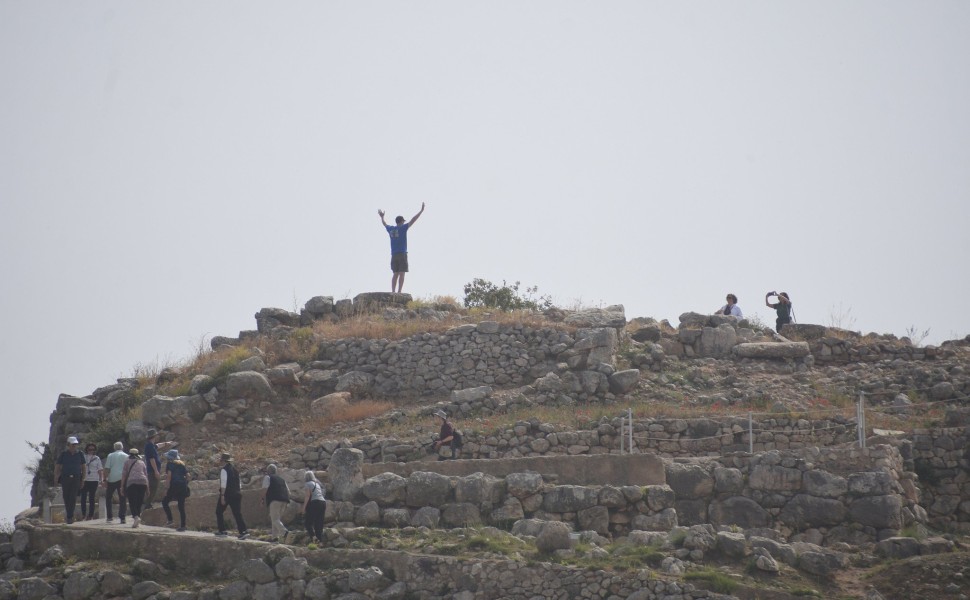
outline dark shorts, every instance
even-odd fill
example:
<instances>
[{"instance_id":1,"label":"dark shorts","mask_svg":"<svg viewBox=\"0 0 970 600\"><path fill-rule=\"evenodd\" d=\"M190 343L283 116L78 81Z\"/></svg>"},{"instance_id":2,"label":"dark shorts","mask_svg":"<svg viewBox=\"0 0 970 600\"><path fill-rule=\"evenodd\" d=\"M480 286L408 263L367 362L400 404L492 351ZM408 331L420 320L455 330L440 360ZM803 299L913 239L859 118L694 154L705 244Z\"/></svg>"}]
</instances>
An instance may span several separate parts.
<instances>
[{"instance_id":1,"label":"dark shorts","mask_svg":"<svg viewBox=\"0 0 970 600\"><path fill-rule=\"evenodd\" d=\"M391 270L395 273L408 272L408 257L407 253L400 253L396 254L393 254L391 258Z\"/></svg>"}]
</instances>

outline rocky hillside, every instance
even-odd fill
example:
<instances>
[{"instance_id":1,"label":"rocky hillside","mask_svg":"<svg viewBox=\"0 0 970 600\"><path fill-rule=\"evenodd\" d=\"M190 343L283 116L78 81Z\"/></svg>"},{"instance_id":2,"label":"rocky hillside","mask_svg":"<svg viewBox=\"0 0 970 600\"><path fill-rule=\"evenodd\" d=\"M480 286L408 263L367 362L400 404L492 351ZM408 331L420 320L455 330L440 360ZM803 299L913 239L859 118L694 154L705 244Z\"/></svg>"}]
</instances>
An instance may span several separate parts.
<instances>
[{"instance_id":1,"label":"rocky hillside","mask_svg":"<svg viewBox=\"0 0 970 600\"><path fill-rule=\"evenodd\" d=\"M423 305L402 294L362 294L353 300L311 299L299 314L271 308L256 313L256 329L211 339L211 350L156 373L139 373L80 397L61 395L52 414L50 438L32 491L35 504L50 496L50 463L70 434L97 444L104 454L116 440L138 447L151 427L178 444L194 477L189 529L209 529L219 452L232 451L250 489L247 517L258 541L232 542L231 559L203 567L154 561L150 577L130 566L96 565L99 575L79 589L80 577L58 566L64 559L92 560L92 535L141 555L140 533L88 531L41 524L26 511L11 542L0 546L13 596L24 597L24 582L44 566L37 588L64 597L132 597L465 598L701 598L721 592L743 597L903 597L888 572L912 561L939 565L954 582L947 587L925 577L930 597L970 593L961 576L970 521L970 459L967 455L970 339L921 348L889 335L868 335L811 325L788 326L780 335L749 321L686 312L676 326L646 318L627 319L622 307L523 314L463 310L451 304ZM287 565L298 564L299 577L279 573L280 546L268 547L265 516L257 501L263 468L269 461L281 466L296 499L303 470L316 470L329 479L326 543L308 547L301 533L287 535ZM445 410L465 434L461 461L438 462L426 449L437 429L433 411ZM174 575L194 577L188 589L175 592L170 583ZM128 587L106 587L107 572L128 582ZM161 529L150 533L178 546L180 538ZM255 578L237 564L244 559L264 575ZM300 529L300 517L290 509L291 529ZM146 523L162 525L162 517L147 514Z\"/></svg>"}]
</instances>

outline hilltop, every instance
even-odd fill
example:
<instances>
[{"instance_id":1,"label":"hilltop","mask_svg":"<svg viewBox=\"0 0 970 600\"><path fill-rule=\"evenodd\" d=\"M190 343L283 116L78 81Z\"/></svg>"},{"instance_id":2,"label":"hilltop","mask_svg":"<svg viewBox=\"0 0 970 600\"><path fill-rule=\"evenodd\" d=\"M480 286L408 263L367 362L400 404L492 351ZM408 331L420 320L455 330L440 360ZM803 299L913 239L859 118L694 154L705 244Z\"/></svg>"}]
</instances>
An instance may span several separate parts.
<instances>
[{"instance_id":1,"label":"hilltop","mask_svg":"<svg viewBox=\"0 0 970 600\"><path fill-rule=\"evenodd\" d=\"M970 339L922 348L890 335L868 335L816 325L789 325L779 334L759 323L718 315L683 314L677 326L647 318L628 319L622 306L568 311L549 306L528 312L462 308L453 302L415 302L406 294L373 293L335 302L325 295L309 300L300 313L266 307L255 314L256 329L213 338L209 348L182 363L124 378L82 397L61 395L52 414L50 435L31 495L38 504L47 494L51 460L70 434L106 449L115 441L138 447L151 427L178 444L195 479L190 521L200 530L211 526L212 483L218 476L218 453L232 451L253 501L266 463L279 464L297 497L303 469L327 471L329 495L327 551L334 566L344 560L333 549L366 547L392 552L398 559L356 558L329 572L301 550L297 553L337 590L366 597L498 597L496 584L429 571L425 576L391 577L387 561L457 554L468 568L498 560L537 569L529 578L556 571L586 597L706 597L695 586L751 597L895 595L901 587L891 574L893 561L920 560L952 574L960 572L970 520L967 457L962 455L968 424ZM431 414L439 409L449 414L466 438L460 461L439 462L426 449L438 427ZM15 572L36 564L46 548L26 546L7 553L7 568ZM384 584L356 589L348 583L356 567L383 564ZM24 514L17 530L79 550L78 535L47 534ZM517 583L523 597L573 597L560 589ZM615 591L602 595L589 591L611 589L595 571L615 579ZM869 585L860 588L858 577L876 567ZM306 546L300 534L292 533L286 545ZM957 578L952 594L970 592ZM288 584L284 597L305 597ZM229 579L230 565L212 568ZM210 581L198 590L224 588Z\"/></svg>"}]
</instances>

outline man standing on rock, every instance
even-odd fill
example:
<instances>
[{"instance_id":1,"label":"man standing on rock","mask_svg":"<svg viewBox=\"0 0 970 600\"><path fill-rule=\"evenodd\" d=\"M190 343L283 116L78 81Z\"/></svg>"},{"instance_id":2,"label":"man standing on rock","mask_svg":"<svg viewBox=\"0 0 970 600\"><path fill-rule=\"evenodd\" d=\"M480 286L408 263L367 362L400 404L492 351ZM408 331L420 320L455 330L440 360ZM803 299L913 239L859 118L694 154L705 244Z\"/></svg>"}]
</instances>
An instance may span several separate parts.
<instances>
[{"instance_id":1,"label":"man standing on rock","mask_svg":"<svg viewBox=\"0 0 970 600\"><path fill-rule=\"evenodd\" d=\"M392 226L388 225L384 219L385 213L382 209L377 210L382 222L389 235L391 244L391 268L393 273L391 293L400 293L403 287L405 275L408 271L407 242L407 234L408 230L422 214L426 204L422 202L421 210L406 224L403 216L397 216L395 220L396 225Z\"/></svg>"},{"instance_id":2,"label":"man standing on rock","mask_svg":"<svg viewBox=\"0 0 970 600\"><path fill-rule=\"evenodd\" d=\"M78 439L72 435L67 441L69 447L61 453L56 462L54 476L55 482L61 485L67 524L73 523L78 491L86 475L86 463L84 455L78 451Z\"/></svg>"}]
</instances>

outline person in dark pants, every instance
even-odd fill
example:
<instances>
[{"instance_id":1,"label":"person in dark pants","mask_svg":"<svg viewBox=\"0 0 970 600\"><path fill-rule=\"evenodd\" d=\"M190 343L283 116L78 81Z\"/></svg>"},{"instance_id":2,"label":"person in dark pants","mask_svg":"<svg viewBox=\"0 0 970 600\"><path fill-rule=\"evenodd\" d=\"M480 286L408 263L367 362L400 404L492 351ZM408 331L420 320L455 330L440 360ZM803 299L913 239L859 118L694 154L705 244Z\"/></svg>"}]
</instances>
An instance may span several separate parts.
<instances>
[{"instance_id":1,"label":"person in dark pants","mask_svg":"<svg viewBox=\"0 0 970 600\"><path fill-rule=\"evenodd\" d=\"M307 533L318 542L323 542L322 533L326 508L323 486L312 471L307 470L305 474L305 499L301 509L304 514L305 525Z\"/></svg>"},{"instance_id":2,"label":"person in dark pants","mask_svg":"<svg viewBox=\"0 0 970 600\"><path fill-rule=\"evenodd\" d=\"M152 509L159 482L161 478L161 462L159 452L172 446L173 442L163 442L156 445L155 440L158 434L156 429L149 429L147 432L147 438L144 450L144 456L149 483L144 509Z\"/></svg>"},{"instance_id":3,"label":"person in dark pants","mask_svg":"<svg viewBox=\"0 0 970 600\"><path fill-rule=\"evenodd\" d=\"M239 534L239 539L243 540L249 538L249 533L241 512L241 483L238 471L232 463L232 458L230 454L224 453L220 456L225 463L220 474L220 490L219 499L216 509L216 517L218 530L215 535L220 536L228 536L224 515L227 506L231 509Z\"/></svg>"},{"instance_id":4,"label":"person in dark pants","mask_svg":"<svg viewBox=\"0 0 970 600\"><path fill-rule=\"evenodd\" d=\"M86 464L84 455L78 449L78 439L72 436L67 439L68 448L61 453L56 462L54 474L55 484L59 483L62 488L67 524L73 523L78 492L86 475Z\"/></svg>"},{"instance_id":5,"label":"person in dark pants","mask_svg":"<svg viewBox=\"0 0 970 600\"><path fill-rule=\"evenodd\" d=\"M390 237L391 249L391 261L392 279L391 292L400 293L403 287L405 276L408 271L407 236L408 231L423 213L426 204L422 202L421 210L407 223L402 215L395 218L395 225L388 225L385 220L385 212L379 208L378 213L384 226Z\"/></svg>"},{"instance_id":6,"label":"person in dark pants","mask_svg":"<svg viewBox=\"0 0 970 600\"><path fill-rule=\"evenodd\" d=\"M766 307L773 308L776 312L776 331L780 333L784 325L791 323L792 304L789 295L785 292L778 293L773 291L766 294ZM773 304L768 301L771 296L777 296L778 302Z\"/></svg>"},{"instance_id":7,"label":"person in dark pants","mask_svg":"<svg viewBox=\"0 0 970 600\"><path fill-rule=\"evenodd\" d=\"M170 527L174 526L173 517L169 504L172 500L176 500L180 518L180 524L178 531L182 532L186 530L186 523L185 500L189 494L188 488L189 476L186 465L181 459L177 450L173 449L165 453L166 461L166 472L169 476L169 488L162 500L162 506L167 518L166 526Z\"/></svg>"},{"instance_id":8,"label":"person in dark pants","mask_svg":"<svg viewBox=\"0 0 970 600\"><path fill-rule=\"evenodd\" d=\"M436 410L434 416L441 419L441 423L438 440L435 443L434 447L435 451L439 451L442 446L448 446L451 455L450 459L457 459L458 448L455 442L455 432L453 424L449 420L447 414L442 410ZM448 460L449 457L443 456L439 453L438 460Z\"/></svg>"},{"instance_id":9,"label":"person in dark pants","mask_svg":"<svg viewBox=\"0 0 970 600\"><path fill-rule=\"evenodd\" d=\"M118 493L120 523L124 524L126 521L126 505L124 497L124 490L121 486L124 466L129 457L127 453L123 451L123 445L120 441L113 444L114 452L109 454L105 463L105 467L107 486L106 497L107 523L113 522L112 500L116 490Z\"/></svg>"},{"instance_id":10,"label":"person in dark pants","mask_svg":"<svg viewBox=\"0 0 970 600\"><path fill-rule=\"evenodd\" d=\"M122 480L122 489L129 504L130 513L133 518L132 528L138 528L140 524L140 517L149 482L146 465L137 448L130 448L129 457L124 466Z\"/></svg>"},{"instance_id":11,"label":"person in dark pants","mask_svg":"<svg viewBox=\"0 0 970 600\"><path fill-rule=\"evenodd\" d=\"M93 520L96 508L96 500L98 488L105 484L103 464L100 458L97 454L97 445L90 443L85 446L85 469L86 473L81 492L81 516L82 520Z\"/></svg>"}]
</instances>

